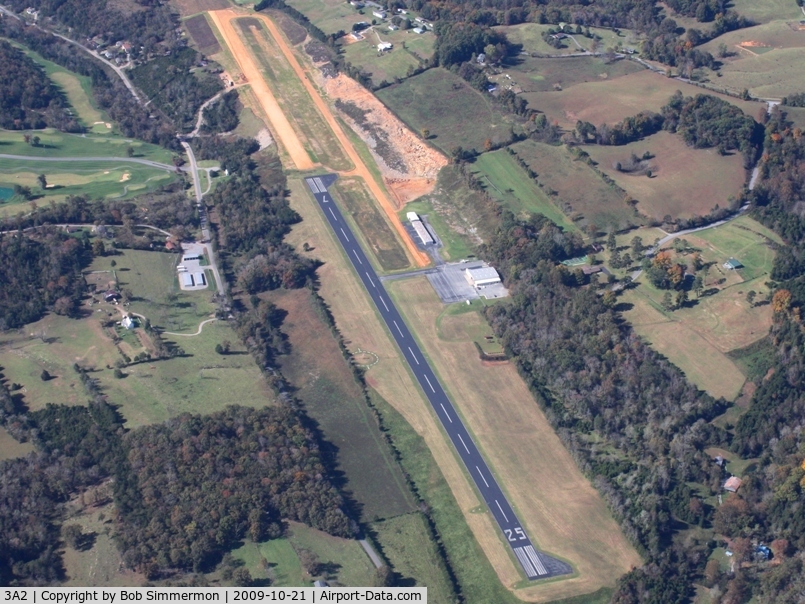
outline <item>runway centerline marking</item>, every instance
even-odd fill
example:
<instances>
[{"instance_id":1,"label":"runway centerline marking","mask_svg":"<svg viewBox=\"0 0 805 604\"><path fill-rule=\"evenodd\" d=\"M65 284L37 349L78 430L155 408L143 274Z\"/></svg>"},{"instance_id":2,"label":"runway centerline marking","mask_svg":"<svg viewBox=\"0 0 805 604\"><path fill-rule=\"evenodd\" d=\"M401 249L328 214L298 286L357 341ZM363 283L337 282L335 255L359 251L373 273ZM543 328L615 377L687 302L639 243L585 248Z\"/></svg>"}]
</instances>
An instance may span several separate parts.
<instances>
[{"instance_id":1,"label":"runway centerline marking","mask_svg":"<svg viewBox=\"0 0 805 604\"><path fill-rule=\"evenodd\" d=\"M487 488L489 488L489 485L486 479L478 466L476 464L476 471L477 469L479 475L482 479Z\"/></svg>"},{"instance_id":2,"label":"runway centerline marking","mask_svg":"<svg viewBox=\"0 0 805 604\"><path fill-rule=\"evenodd\" d=\"M508 518L502 508L498 500L494 500L497 505L506 522L509 522Z\"/></svg>"},{"instance_id":3,"label":"runway centerline marking","mask_svg":"<svg viewBox=\"0 0 805 604\"><path fill-rule=\"evenodd\" d=\"M366 275L370 282L371 282L372 286L376 288L375 284L368 272L365 272Z\"/></svg>"},{"instance_id":4,"label":"runway centerline marking","mask_svg":"<svg viewBox=\"0 0 805 604\"><path fill-rule=\"evenodd\" d=\"M393 320L393 322L401 337L404 337L404 335L396 321L397 320Z\"/></svg>"},{"instance_id":5,"label":"runway centerline marking","mask_svg":"<svg viewBox=\"0 0 805 604\"><path fill-rule=\"evenodd\" d=\"M468 454L470 454L470 450L469 450L460 433L456 435L458 436L458 437L465 449Z\"/></svg>"},{"instance_id":6,"label":"runway centerline marking","mask_svg":"<svg viewBox=\"0 0 805 604\"><path fill-rule=\"evenodd\" d=\"M433 392L435 393L436 392L427 375L424 375L424 377L432 391Z\"/></svg>"},{"instance_id":7,"label":"runway centerline marking","mask_svg":"<svg viewBox=\"0 0 805 604\"><path fill-rule=\"evenodd\" d=\"M353 253L358 261L361 265L363 264L362 260L361 260L356 251L356 250L352 249Z\"/></svg>"},{"instance_id":8,"label":"runway centerline marking","mask_svg":"<svg viewBox=\"0 0 805 604\"><path fill-rule=\"evenodd\" d=\"M417 365L420 365L420 363L417 358L410 346L408 348L410 353L411 353L412 358L414 359Z\"/></svg>"},{"instance_id":9,"label":"runway centerline marking","mask_svg":"<svg viewBox=\"0 0 805 604\"><path fill-rule=\"evenodd\" d=\"M385 301L382 296L379 296L379 298L387 312L389 312L389 309Z\"/></svg>"},{"instance_id":10,"label":"runway centerline marking","mask_svg":"<svg viewBox=\"0 0 805 604\"><path fill-rule=\"evenodd\" d=\"M445 415L450 422L451 423L453 423L453 421L446 409L443 403L440 403L441 406ZM466 451L469 453L469 450ZM466 444L465 447L466 449Z\"/></svg>"},{"instance_id":11,"label":"runway centerline marking","mask_svg":"<svg viewBox=\"0 0 805 604\"><path fill-rule=\"evenodd\" d=\"M332 208L330 207L328 208L331 214L332 215L334 220L336 221L338 220Z\"/></svg>"},{"instance_id":12,"label":"runway centerline marking","mask_svg":"<svg viewBox=\"0 0 805 604\"><path fill-rule=\"evenodd\" d=\"M345 231L342 227L341 229L340 229L346 240L347 241L349 242L350 240Z\"/></svg>"}]
</instances>

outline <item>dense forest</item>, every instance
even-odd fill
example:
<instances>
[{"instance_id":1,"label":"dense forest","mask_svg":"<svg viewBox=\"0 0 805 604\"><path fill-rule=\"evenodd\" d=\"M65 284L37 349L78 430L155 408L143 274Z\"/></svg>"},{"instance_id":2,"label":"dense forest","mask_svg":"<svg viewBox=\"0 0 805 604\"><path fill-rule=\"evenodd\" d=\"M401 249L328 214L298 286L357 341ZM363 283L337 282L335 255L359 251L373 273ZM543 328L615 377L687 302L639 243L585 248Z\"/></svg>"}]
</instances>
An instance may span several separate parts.
<instances>
[{"instance_id":1,"label":"dense forest","mask_svg":"<svg viewBox=\"0 0 805 604\"><path fill-rule=\"evenodd\" d=\"M4 40L0 40L0 128L19 130L52 127L71 132L81 132L81 127L72 116L67 102L63 95L50 80L43 69L21 51Z\"/></svg>"},{"instance_id":2,"label":"dense forest","mask_svg":"<svg viewBox=\"0 0 805 604\"><path fill-rule=\"evenodd\" d=\"M203 115L203 123L200 131L204 134L217 134L229 132L233 130L238 126L239 120L239 113L242 106L239 101L238 91L232 90L223 95L220 99L204 110Z\"/></svg>"},{"instance_id":3,"label":"dense forest","mask_svg":"<svg viewBox=\"0 0 805 604\"><path fill-rule=\"evenodd\" d=\"M47 310L53 310L59 314L70 315L74 314L84 290L84 280L81 271L91 258L89 247L83 240L67 236L60 232L43 232L34 237L12 234L0 235L0 330L18 327L41 318Z\"/></svg>"}]
</instances>

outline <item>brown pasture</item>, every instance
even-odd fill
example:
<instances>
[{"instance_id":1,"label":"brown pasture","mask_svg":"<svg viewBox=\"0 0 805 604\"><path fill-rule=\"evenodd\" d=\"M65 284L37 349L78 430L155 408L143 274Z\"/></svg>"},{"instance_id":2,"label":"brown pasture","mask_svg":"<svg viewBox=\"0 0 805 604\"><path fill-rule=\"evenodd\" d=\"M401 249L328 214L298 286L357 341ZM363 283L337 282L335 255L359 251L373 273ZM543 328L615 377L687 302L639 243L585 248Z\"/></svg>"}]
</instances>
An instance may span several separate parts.
<instances>
[{"instance_id":1,"label":"brown pasture","mask_svg":"<svg viewBox=\"0 0 805 604\"><path fill-rule=\"evenodd\" d=\"M518 512L539 548L570 561L579 573L575 578L523 589L530 597L549 600L591 592L614 583L615 578L640 562L640 558L621 532L601 497L582 474L554 431L512 363L481 363L469 333L463 338L452 339L460 334L455 325L448 324L448 339L441 339L437 325L445 307L424 278L392 282L389 287L410 326L418 336L425 352ZM459 315L468 318L468 332L478 325L477 317Z\"/></svg>"},{"instance_id":2,"label":"brown pasture","mask_svg":"<svg viewBox=\"0 0 805 604\"><path fill-rule=\"evenodd\" d=\"M545 113L551 121L557 121L562 127L573 128L578 120L588 121L597 126L604 123L613 124L644 110L658 111L667 103L669 98L678 90L687 96L694 96L698 94L713 94L739 107L748 115L755 116L762 103L745 101L716 93L646 70L614 79L577 84L560 91L537 92L523 94L531 107Z\"/></svg>"},{"instance_id":3,"label":"brown pasture","mask_svg":"<svg viewBox=\"0 0 805 604\"><path fill-rule=\"evenodd\" d=\"M184 17L207 11L223 9L230 6L229 0L173 0L174 5L178 8L181 16Z\"/></svg>"},{"instance_id":4,"label":"brown pasture","mask_svg":"<svg viewBox=\"0 0 805 604\"><path fill-rule=\"evenodd\" d=\"M201 52L206 55L211 55L221 51L221 47L204 14L200 14L188 19L184 22L185 26L199 50Z\"/></svg>"},{"instance_id":5,"label":"brown pasture","mask_svg":"<svg viewBox=\"0 0 805 604\"><path fill-rule=\"evenodd\" d=\"M730 197L739 195L746 178L741 155L737 153L729 156L722 156L714 149L694 149L686 145L680 136L663 131L642 140L622 146L591 146L584 148L598 164L600 169L614 179L616 183L638 201L638 209L643 214L661 220L668 214L673 218L685 218L709 213L715 206L726 207ZM615 169L616 162L624 163L633 153L640 157L647 151L656 156L648 162L653 176L649 178L645 173L624 173Z\"/></svg>"}]
</instances>

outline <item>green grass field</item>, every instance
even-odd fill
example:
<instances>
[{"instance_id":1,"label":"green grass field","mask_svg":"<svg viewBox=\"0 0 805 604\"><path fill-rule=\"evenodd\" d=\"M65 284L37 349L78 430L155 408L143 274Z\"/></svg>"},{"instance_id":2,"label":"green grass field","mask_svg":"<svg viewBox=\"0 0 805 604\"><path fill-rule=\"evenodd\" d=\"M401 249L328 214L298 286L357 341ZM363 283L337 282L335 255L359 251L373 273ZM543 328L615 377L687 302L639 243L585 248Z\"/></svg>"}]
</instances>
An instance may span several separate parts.
<instances>
[{"instance_id":1,"label":"green grass field","mask_svg":"<svg viewBox=\"0 0 805 604\"><path fill-rule=\"evenodd\" d=\"M607 63L602 59L590 57L576 57L559 60L525 57L521 55L511 59L512 63L506 66L502 74L489 78L505 87L511 86L516 93L530 93L560 90L584 83L595 83L617 79L624 76L642 71L642 67L635 62L624 60Z\"/></svg>"},{"instance_id":2,"label":"green grass field","mask_svg":"<svg viewBox=\"0 0 805 604\"><path fill-rule=\"evenodd\" d=\"M740 51L742 58L733 62L727 63L721 70L722 76L717 79L716 84L738 92L747 88L753 96L764 98L779 98L802 90L800 82L801 74L801 66L805 58L805 48L786 48L772 50L756 56L745 51Z\"/></svg>"},{"instance_id":3,"label":"green grass field","mask_svg":"<svg viewBox=\"0 0 805 604\"><path fill-rule=\"evenodd\" d=\"M564 39L563 47L558 49L553 47L543 40L542 33L552 28L556 31L557 25L530 23L524 23L512 26L500 26L493 28L505 34L511 43L521 45L523 52L556 55L580 52L578 46L570 39ZM621 29L621 36L609 29L590 28L591 32L599 37L599 48L604 49L621 45L628 46L636 46L640 43L631 31ZM590 38L573 33L572 34L583 50L590 50L592 42Z\"/></svg>"},{"instance_id":4,"label":"green grass field","mask_svg":"<svg viewBox=\"0 0 805 604\"><path fill-rule=\"evenodd\" d=\"M119 162L79 161L71 162L58 162L38 161L34 158L28 161L4 159L0 165L0 187L13 189L15 184L30 187L38 202L60 201L71 195L83 195L92 198L123 199L132 197L168 184L177 178L175 173L123 160ZM10 198L4 203L0 199L0 212L14 213L30 203L20 196ZM47 188L41 189L38 180L39 174L45 174L47 181Z\"/></svg>"},{"instance_id":5,"label":"green grass field","mask_svg":"<svg viewBox=\"0 0 805 604\"><path fill-rule=\"evenodd\" d=\"M281 358L282 373L296 389L295 395L303 404L307 415L316 422L344 479L344 489L357 504L362 522L370 522L379 518L389 518L414 511L415 504L398 464L394 459L363 396L362 392L328 327L318 313L309 292L302 290L272 292L271 301L289 313L283 324L283 331L287 333L291 346L291 354Z\"/></svg>"},{"instance_id":6,"label":"green grass field","mask_svg":"<svg viewBox=\"0 0 805 604\"><path fill-rule=\"evenodd\" d=\"M512 129L518 131L517 119L497 108L491 100L472 88L459 77L444 69L435 68L377 92L377 97L417 133L425 129L430 131L431 142L448 154L457 146L483 151L487 138L493 143L504 143L512 140Z\"/></svg>"},{"instance_id":7,"label":"green grass field","mask_svg":"<svg viewBox=\"0 0 805 604\"><path fill-rule=\"evenodd\" d=\"M112 136L98 136L90 134L85 136L60 132L54 129L32 131L18 131L0 130L0 154L24 155L34 157L116 157L125 158L128 146L134 150L134 157L171 165L173 156L171 152L158 146L135 140ZM25 135L40 137L40 145L36 147L23 141Z\"/></svg>"},{"instance_id":8,"label":"green grass field","mask_svg":"<svg viewBox=\"0 0 805 604\"><path fill-rule=\"evenodd\" d=\"M728 207L730 198L739 195L746 181L742 158L739 153L723 156L714 149L694 149L687 146L680 136L663 130L642 140L621 146L586 146L585 149L598 164L598 168L608 175L638 203L637 207L640 212L661 221L668 215L675 219L706 215L717 206ZM653 176L648 178L646 173L629 173L618 171L614 166L619 162L626 163L632 153L641 158L646 151L655 156L648 162Z\"/></svg>"},{"instance_id":9,"label":"green grass field","mask_svg":"<svg viewBox=\"0 0 805 604\"><path fill-rule=\"evenodd\" d=\"M397 235L389 223L387 218L374 201L362 180L354 178L338 179L333 191L334 196L347 211L358 227L370 250L376 258L377 262L384 271L392 271L408 268L410 264L404 249L398 239Z\"/></svg>"},{"instance_id":10,"label":"green grass field","mask_svg":"<svg viewBox=\"0 0 805 604\"><path fill-rule=\"evenodd\" d=\"M440 251L441 256L448 260L455 260L466 258L474 253L473 247L469 238L457 232L449 226L444 216L435 210L433 202L424 197L415 201L407 203L404 209L397 214L402 222L407 220L407 212L412 211L416 212L420 215L426 215L428 222L435 230L444 247Z\"/></svg>"},{"instance_id":11,"label":"green grass field","mask_svg":"<svg viewBox=\"0 0 805 604\"><path fill-rule=\"evenodd\" d=\"M260 21L252 18L245 18L236 20L247 46L251 51L258 66L288 119L299 135L311 159L315 162L320 162L333 170L347 170L353 167L350 161L346 156L334 134L318 111L303 84L298 78L288 62Z\"/></svg>"},{"instance_id":12,"label":"green grass field","mask_svg":"<svg viewBox=\"0 0 805 604\"><path fill-rule=\"evenodd\" d=\"M416 47L423 46L417 43L421 37L413 33L404 33L408 37L398 40L400 32L388 32L378 25L377 29L383 41L395 44L391 51L377 52L378 37L371 31L364 32L364 39L342 46L344 54L348 61L354 65L359 66L365 71L371 74L373 84L377 85L383 81L392 82L396 79L406 78L409 69L417 68L420 62L416 56L406 49L409 43ZM433 34L423 34L429 38L433 38Z\"/></svg>"},{"instance_id":13,"label":"green grass field","mask_svg":"<svg viewBox=\"0 0 805 604\"><path fill-rule=\"evenodd\" d=\"M20 443L9 434L4 428L0 428L0 461L11 459L24 456L34 451L34 447L32 443Z\"/></svg>"},{"instance_id":14,"label":"green grass field","mask_svg":"<svg viewBox=\"0 0 805 604\"><path fill-rule=\"evenodd\" d=\"M96 368L92 374L112 403L117 404L130 427L159 422L184 412L211 413L234 403L258 406L273 404L274 398L253 359L240 344L236 333L224 321L205 325L200 335L191 337L163 335L163 340L183 348L184 356L132 365L124 369L125 377L119 380L113 376L114 363L123 357L112 341L109 331L102 328L101 319L120 319L120 308L98 303L82 306L85 317L77 320L51 315L22 329L0 335L0 363L8 380L22 384L25 403L32 409L42 408L46 403L85 404L87 397L73 368L74 363ZM114 257L120 287L130 289L134 297L129 310L147 316L155 326L179 333L194 333L201 321L207 319L213 311L209 291L179 292L176 280L175 263L178 256L154 252L127 250ZM142 336L128 331L119 346L130 358L144 350ZM102 292L114 278L111 272L86 276ZM111 257L96 259L90 270L109 270ZM215 347L226 340L232 342L232 352L227 355L216 354ZM55 378L44 382L40 379L41 369L47 369Z\"/></svg>"},{"instance_id":15,"label":"green grass field","mask_svg":"<svg viewBox=\"0 0 805 604\"><path fill-rule=\"evenodd\" d=\"M482 154L473 164L474 171L491 196L499 200L501 204L516 214L527 213L541 213L565 230L576 230L575 226L537 185L513 157L503 150Z\"/></svg>"},{"instance_id":16,"label":"green grass field","mask_svg":"<svg viewBox=\"0 0 805 604\"><path fill-rule=\"evenodd\" d=\"M757 23L763 23L780 19L787 19L796 20L801 19L805 16L795 3L788 0L733 0L731 6L735 11Z\"/></svg>"},{"instance_id":17,"label":"green grass field","mask_svg":"<svg viewBox=\"0 0 805 604\"><path fill-rule=\"evenodd\" d=\"M347 32L351 31L352 24L362 21L372 22L371 10L365 11L366 14L361 14L352 6L341 0L290 0L288 4L301 12L314 24L327 34L335 33L340 30Z\"/></svg>"}]
</instances>

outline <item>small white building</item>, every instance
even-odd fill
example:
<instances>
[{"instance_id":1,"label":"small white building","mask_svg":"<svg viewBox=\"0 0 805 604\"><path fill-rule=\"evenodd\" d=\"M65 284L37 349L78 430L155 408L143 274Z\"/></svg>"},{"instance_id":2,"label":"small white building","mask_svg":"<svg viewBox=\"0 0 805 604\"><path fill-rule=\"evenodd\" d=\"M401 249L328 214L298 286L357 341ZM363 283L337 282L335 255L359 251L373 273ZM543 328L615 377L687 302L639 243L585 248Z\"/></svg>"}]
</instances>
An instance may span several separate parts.
<instances>
[{"instance_id":1,"label":"small white building","mask_svg":"<svg viewBox=\"0 0 805 604\"><path fill-rule=\"evenodd\" d=\"M184 287L194 287L195 284L194 279L192 274L188 272L181 273L182 283Z\"/></svg>"},{"instance_id":2,"label":"small white building","mask_svg":"<svg viewBox=\"0 0 805 604\"><path fill-rule=\"evenodd\" d=\"M420 27L417 27L412 30L415 34L423 34L425 30Z\"/></svg>"},{"instance_id":3,"label":"small white building","mask_svg":"<svg viewBox=\"0 0 805 604\"><path fill-rule=\"evenodd\" d=\"M501 282L501 278L495 268L487 267L470 268L465 270L465 277L472 287L480 287Z\"/></svg>"},{"instance_id":4,"label":"small white building","mask_svg":"<svg viewBox=\"0 0 805 604\"><path fill-rule=\"evenodd\" d=\"M400 28L399 27L393 24L389 24L391 25L388 25L388 30L391 31L396 31Z\"/></svg>"},{"instance_id":5,"label":"small white building","mask_svg":"<svg viewBox=\"0 0 805 604\"><path fill-rule=\"evenodd\" d=\"M135 322L131 317L131 316L127 314L123 318L121 322L121 324L124 328L128 330L133 328L136 326Z\"/></svg>"},{"instance_id":6,"label":"small white building","mask_svg":"<svg viewBox=\"0 0 805 604\"><path fill-rule=\"evenodd\" d=\"M412 222L420 220L420 219L417 213L412 211L408 211L410 212L407 212L407 219Z\"/></svg>"},{"instance_id":7,"label":"small white building","mask_svg":"<svg viewBox=\"0 0 805 604\"><path fill-rule=\"evenodd\" d=\"M389 51L393 48L393 44L389 42L382 42L377 45L378 52L385 52Z\"/></svg>"},{"instance_id":8,"label":"small white building","mask_svg":"<svg viewBox=\"0 0 805 604\"><path fill-rule=\"evenodd\" d=\"M379 19L384 19L387 17L387 13L385 11L381 10L376 10L372 12L373 16Z\"/></svg>"}]
</instances>

